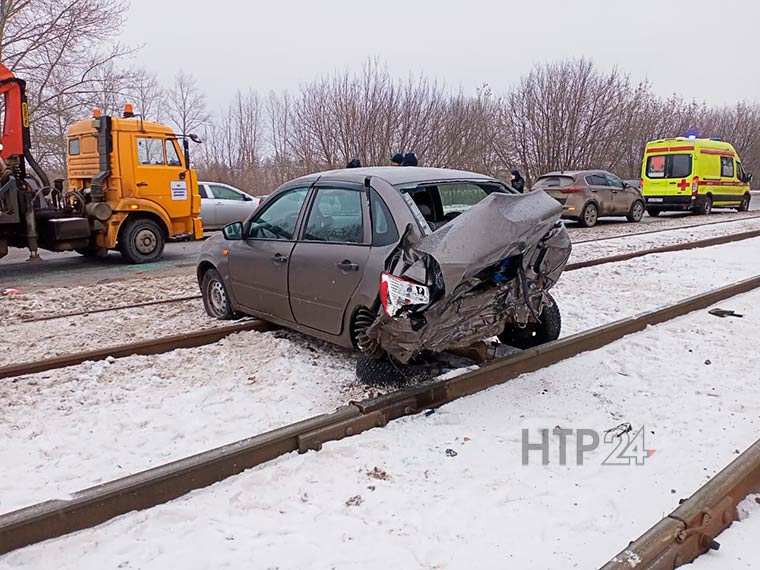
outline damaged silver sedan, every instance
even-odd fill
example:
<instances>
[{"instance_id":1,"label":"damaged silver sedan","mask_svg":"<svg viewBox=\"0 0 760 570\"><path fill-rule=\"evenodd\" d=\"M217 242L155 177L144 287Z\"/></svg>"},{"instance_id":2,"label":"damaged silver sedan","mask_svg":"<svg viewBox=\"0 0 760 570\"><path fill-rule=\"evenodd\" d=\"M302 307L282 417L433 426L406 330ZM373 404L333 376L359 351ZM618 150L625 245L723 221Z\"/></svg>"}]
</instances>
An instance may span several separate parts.
<instances>
[{"instance_id":1,"label":"damaged silver sedan","mask_svg":"<svg viewBox=\"0 0 760 570\"><path fill-rule=\"evenodd\" d=\"M341 170L313 174L287 183L270 196L245 223L229 224L221 235L207 241L198 265L198 279L207 313L218 318L232 318L237 314L252 315L362 352L365 358L405 365L426 354L465 348L490 336L522 349L556 339L560 332L560 312L549 291L563 271L571 251L570 239L560 220L561 205L542 191L521 195L499 180L475 173L442 169L406 167L379 167Z\"/></svg>"}]
</instances>

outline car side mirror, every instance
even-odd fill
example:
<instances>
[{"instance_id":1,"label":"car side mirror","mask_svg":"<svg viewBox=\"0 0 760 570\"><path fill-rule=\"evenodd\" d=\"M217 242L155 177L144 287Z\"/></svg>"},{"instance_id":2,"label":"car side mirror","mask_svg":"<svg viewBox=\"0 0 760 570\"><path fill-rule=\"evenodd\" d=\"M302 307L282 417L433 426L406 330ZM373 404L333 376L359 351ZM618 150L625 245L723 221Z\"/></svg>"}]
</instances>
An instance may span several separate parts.
<instances>
[{"instance_id":1,"label":"car side mirror","mask_svg":"<svg viewBox=\"0 0 760 570\"><path fill-rule=\"evenodd\" d=\"M243 224L240 222L235 222L230 224L229 224L223 228L222 232L226 240L243 240Z\"/></svg>"},{"instance_id":2,"label":"car side mirror","mask_svg":"<svg viewBox=\"0 0 760 570\"><path fill-rule=\"evenodd\" d=\"M253 199L252 197L248 195L244 195L243 197L244 201L249 202L247 201L252 201Z\"/></svg>"},{"instance_id":3,"label":"car side mirror","mask_svg":"<svg viewBox=\"0 0 760 570\"><path fill-rule=\"evenodd\" d=\"M753 175L750 173L746 173L745 176L745 182L749 183L750 182L752 181Z\"/></svg>"},{"instance_id":4,"label":"car side mirror","mask_svg":"<svg viewBox=\"0 0 760 570\"><path fill-rule=\"evenodd\" d=\"M622 188L625 189L630 188L630 186L627 182L623 181L622 184Z\"/></svg>"}]
</instances>

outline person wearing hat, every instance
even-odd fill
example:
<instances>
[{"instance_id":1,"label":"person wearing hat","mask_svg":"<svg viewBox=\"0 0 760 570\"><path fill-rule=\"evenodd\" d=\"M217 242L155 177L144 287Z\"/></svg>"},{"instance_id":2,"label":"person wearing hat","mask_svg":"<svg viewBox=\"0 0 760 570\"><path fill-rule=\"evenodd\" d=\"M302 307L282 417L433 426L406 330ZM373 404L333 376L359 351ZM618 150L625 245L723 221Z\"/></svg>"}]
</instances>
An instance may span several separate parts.
<instances>
[{"instance_id":1,"label":"person wearing hat","mask_svg":"<svg viewBox=\"0 0 760 570\"><path fill-rule=\"evenodd\" d=\"M348 162L346 166L347 169L356 168L361 168L362 166L360 159L356 158L354 158Z\"/></svg>"},{"instance_id":2,"label":"person wearing hat","mask_svg":"<svg viewBox=\"0 0 760 570\"><path fill-rule=\"evenodd\" d=\"M391 158L391 164L394 166L401 166L403 162L404 158L404 157L403 153L395 153Z\"/></svg>"},{"instance_id":3,"label":"person wearing hat","mask_svg":"<svg viewBox=\"0 0 760 570\"><path fill-rule=\"evenodd\" d=\"M418 166L418 160L414 152L409 152L404 156L402 161L401 166Z\"/></svg>"},{"instance_id":4,"label":"person wearing hat","mask_svg":"<svg viewBox=\"0 0 760 570\"><path fill-rule=\"evenodd\" d=\"M512 177L510 183L512 187L520 193L524 193L525 187L525 182L524 178L520 174L519 170L516 169L511 171Z\"/></svg>"}]
</instances>

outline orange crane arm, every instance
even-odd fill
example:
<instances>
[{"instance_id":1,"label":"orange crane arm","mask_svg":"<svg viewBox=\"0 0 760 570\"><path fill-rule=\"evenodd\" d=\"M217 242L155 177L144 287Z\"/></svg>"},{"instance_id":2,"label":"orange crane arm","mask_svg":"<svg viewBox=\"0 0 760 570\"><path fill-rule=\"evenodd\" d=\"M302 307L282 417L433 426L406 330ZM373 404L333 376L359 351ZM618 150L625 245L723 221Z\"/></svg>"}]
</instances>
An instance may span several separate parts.
<instances>
[{"instance_id":1,"label":"orange crane arm","mask_svg":"<svg viewBox=\"0 0 760 570\"><path fill-rule=\"evenodd\" d=\"M5 160L13 156L24 156L31 146L30 142L28 108L25 91L25 81L19 79L4 65L0 64L0 93L4 100L3 113L4 113L0 155Z\"/></svg>"}]
</instances>

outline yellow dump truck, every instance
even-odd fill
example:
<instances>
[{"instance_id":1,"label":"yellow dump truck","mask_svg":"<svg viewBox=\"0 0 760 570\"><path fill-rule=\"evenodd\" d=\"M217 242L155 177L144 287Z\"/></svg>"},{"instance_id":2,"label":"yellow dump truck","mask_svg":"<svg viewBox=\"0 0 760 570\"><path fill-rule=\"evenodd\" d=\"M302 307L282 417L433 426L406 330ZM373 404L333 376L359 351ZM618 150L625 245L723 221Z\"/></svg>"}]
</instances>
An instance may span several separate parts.
<instances>
[{"instance_id":1,"label":"yellow dump truck","mask_svg":"<svg viewBox=\"0 0 760 570\"><path fill-rule=\"evenodd\" d=\"M56 180L53 185L32 156L24 82L0 65L0 95L4 96L2 147L0 151L0 257L6 254L9 247L28 247L33 260L38 257L38 248L54 251L74 250L83 254L98 256L117 249L130 263L144 263L159 260L167 240L191 240L201 238L203 233L200 217L201 200L195 171L189 167L189 139L200 142L196 135L176 135L168 126L148 121L136 115L128 104L121 118L103 115L96 110L91 118L74 123L68 130L67 153L67 180Z\"/></svg>"}]
</instances>

